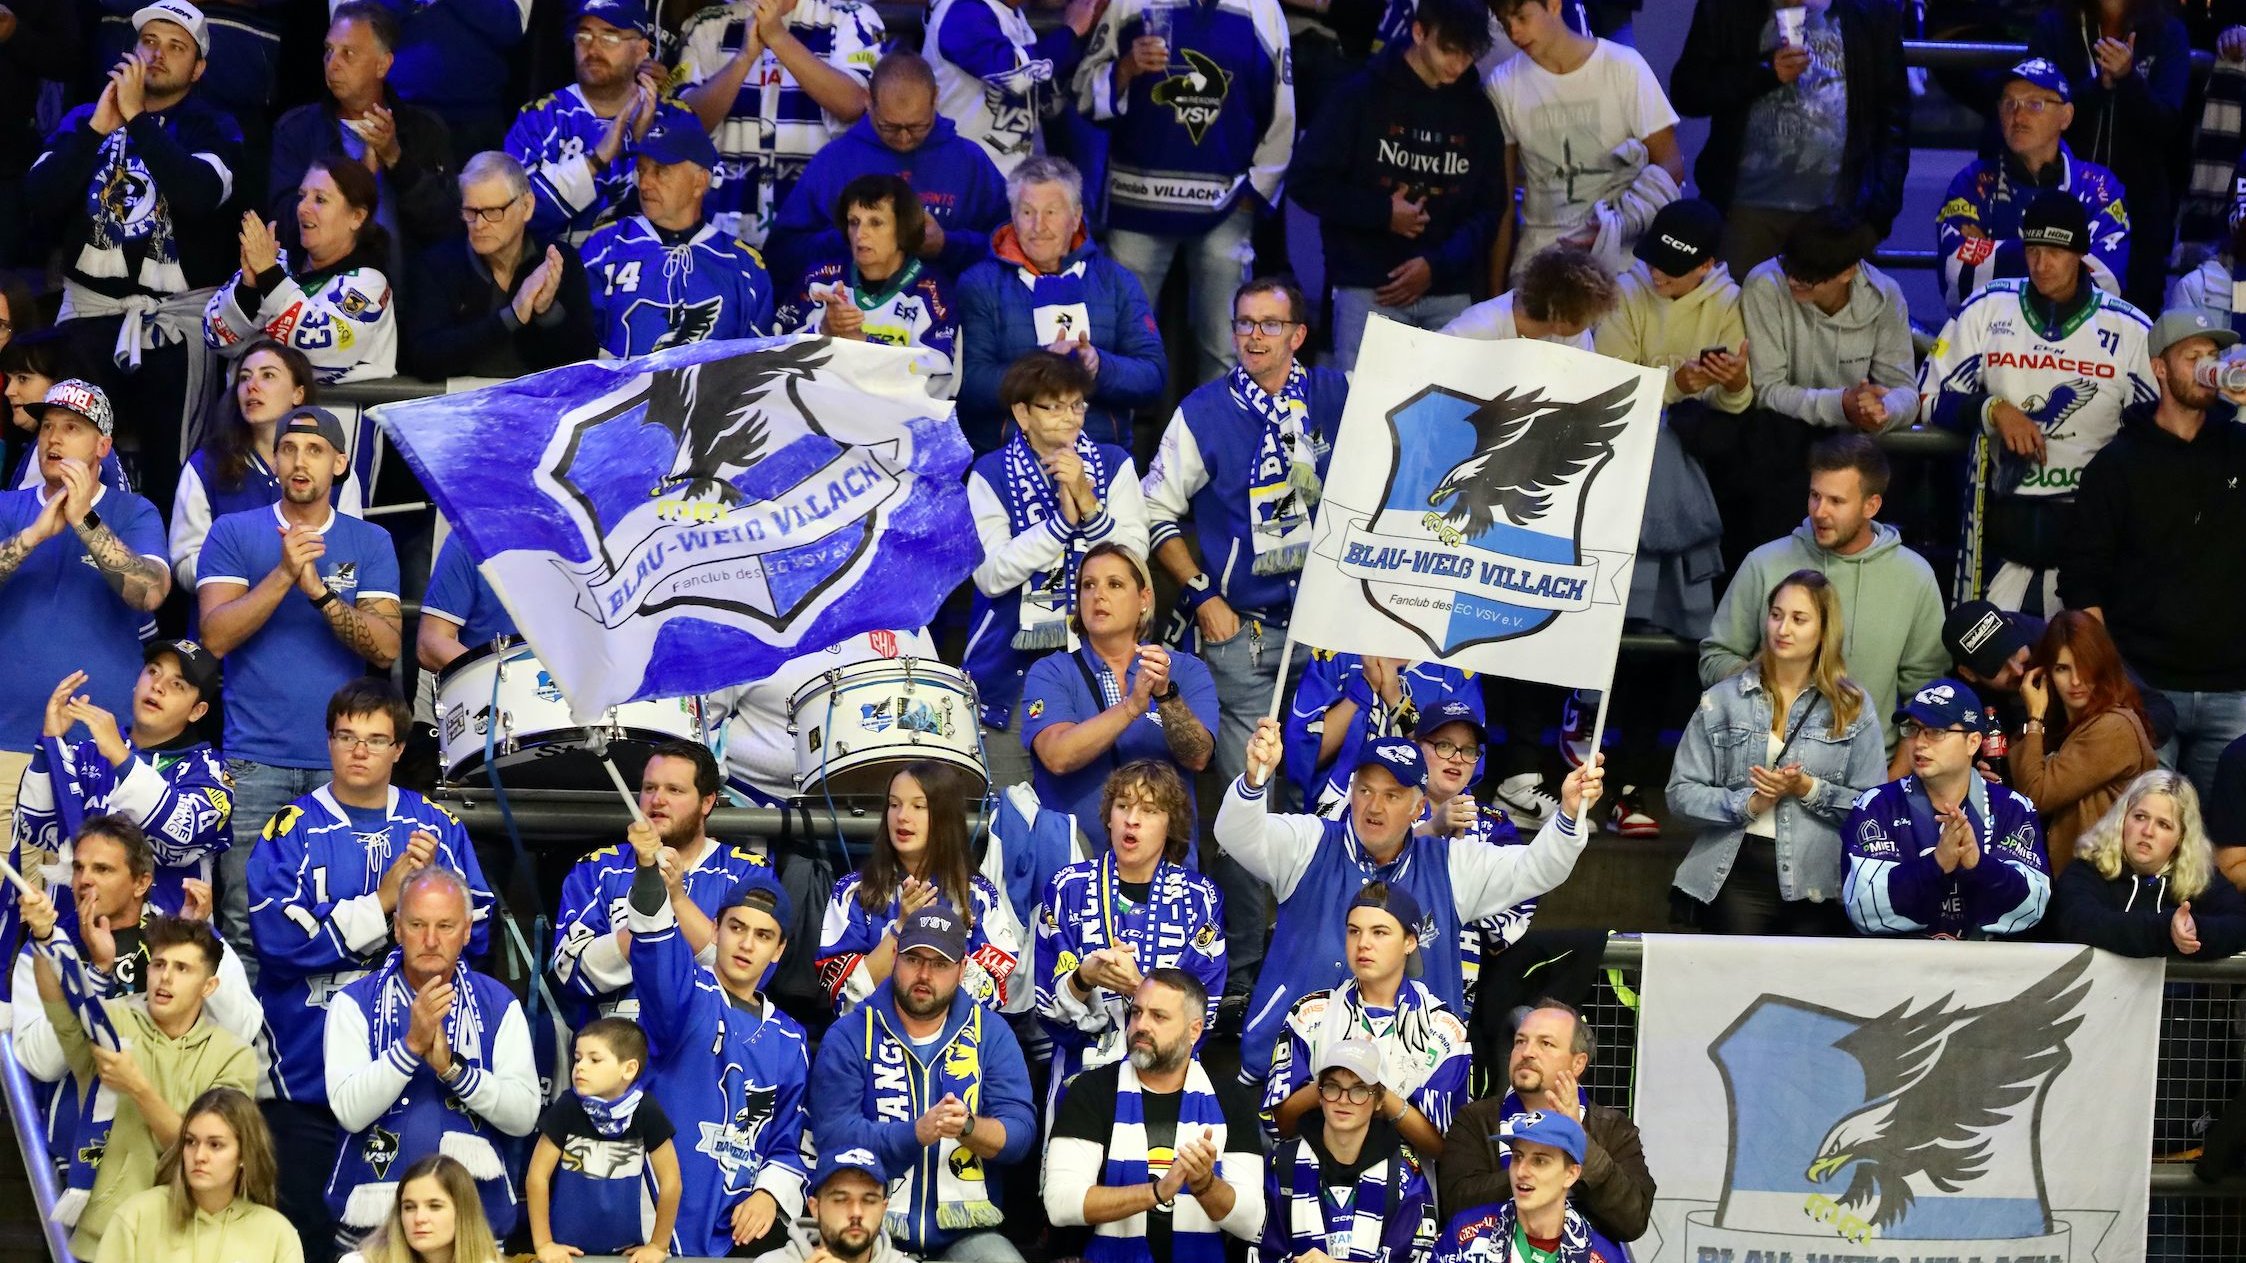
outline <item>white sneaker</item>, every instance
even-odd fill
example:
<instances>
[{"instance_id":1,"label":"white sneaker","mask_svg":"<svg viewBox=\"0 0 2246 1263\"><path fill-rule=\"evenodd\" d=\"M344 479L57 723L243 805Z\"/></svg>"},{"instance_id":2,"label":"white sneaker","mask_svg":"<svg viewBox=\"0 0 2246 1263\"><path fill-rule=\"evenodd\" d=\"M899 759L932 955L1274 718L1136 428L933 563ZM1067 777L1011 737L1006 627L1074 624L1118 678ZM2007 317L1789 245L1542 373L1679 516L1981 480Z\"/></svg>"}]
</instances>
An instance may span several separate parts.
<instances>
[{"instance_id":1,"label":"white sneaker","mask_svg":"<svg viewBox=\"0 0 2246 1263\"><path fill-rule=\"evenodd\" d=\"M1541 778L1538 774L1531 772L1514 775L1500 783L1496 791L1497 802L1512 816L1526 824L1539 825L1560 810L1560 801L1544 790Z\"/></svg>"}]
</instances>

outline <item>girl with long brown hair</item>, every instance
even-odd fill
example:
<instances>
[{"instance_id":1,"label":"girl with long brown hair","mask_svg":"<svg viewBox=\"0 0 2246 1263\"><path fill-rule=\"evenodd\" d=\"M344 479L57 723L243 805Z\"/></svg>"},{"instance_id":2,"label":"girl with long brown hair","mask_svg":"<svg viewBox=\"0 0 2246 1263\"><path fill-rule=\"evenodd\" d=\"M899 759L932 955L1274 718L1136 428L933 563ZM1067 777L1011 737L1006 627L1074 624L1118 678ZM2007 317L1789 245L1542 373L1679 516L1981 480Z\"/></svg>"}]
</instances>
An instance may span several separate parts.
<instances>
[{"instance_id":1,"label":"girl with long brown hair","mask_svg":"<svg viewBox=\"0 0 2246 1263\"><path fill-rule=\"evenodd\" d=\"M1028 984L1010 981L1020 954L1021 928L995 884L972 869L972 848L966 821L969 790L959 772L944 764L922 761L908 764L891 777L881 830L860 869L838 881L826 906L817 961L818 972L840 1013L853 1008L887 981L894 967L900 925L910 915L938 899L960 914L969 926L969 959L960 985L995 1010Z\"/></svg>"},{"instance_id":2,"label":"girl with long brown hair","mask_svg":"<svg viewBox=\"0 0 2246 1263\"><path fill-rule=\"evenodd\" d=\"M459 1161L442 1155L430 1155L408 1167L397 1186L396 1198L388 1217L341 1263L500 1263L503 1257L485 1215L475 1180Z\"/></svg>"},{"instance_id":3,"label":"girl with long brown hair","mask_svg":"<svg viewBox=\"0 0 2246 1263\"><path fill-rule=\"evenodd\" d=\"M1885 780L1884 737L1864 691L1846 676L1845 629L1837 592L1821 572L1804 569L1780 579L1767 598L1761 648L1748 666L1705 693L1680 742L1666 797L1672 813L1696 826L1696 840L1673 880L1678 891L1707 907L1709 928L1727 934L1843 934L1841 826L1856 794Z\"/></svg>"},{"instance_id":4,"label":"girl with long brown hair","mask_svg":"<svg viewBox=\"0 0 2246 1263\"><path fill-rule=\"evenodd\" d=\"M2076 842L2092 829L2135 778L2158 763L2141 697L2128 676L2114 642L2101 621L2084 611L2066 610L2050 619L2020 691L2027 718L2009 760L2014 786L2034 803L2044 828L2048 857L2054 877L2073 859Z\"/></svg>"},{"instance_id":5,"label":"girl with long brown hair","mask_svg":"<svg viewBox=\"0 0 2246 1263\"><path fill-rule=\"evenodd\" d=\"M181 1263L223 1255L240 1263L302 1263L302 1246L296 1226L275 1208L276 1165L269 1133L254 1100L236 1088L218 1087L202 1093L183 1113L178 1137L158 1161L157 1184L122 1203L103 1233L95 1263Z\"/></svg>"}]
</instances>

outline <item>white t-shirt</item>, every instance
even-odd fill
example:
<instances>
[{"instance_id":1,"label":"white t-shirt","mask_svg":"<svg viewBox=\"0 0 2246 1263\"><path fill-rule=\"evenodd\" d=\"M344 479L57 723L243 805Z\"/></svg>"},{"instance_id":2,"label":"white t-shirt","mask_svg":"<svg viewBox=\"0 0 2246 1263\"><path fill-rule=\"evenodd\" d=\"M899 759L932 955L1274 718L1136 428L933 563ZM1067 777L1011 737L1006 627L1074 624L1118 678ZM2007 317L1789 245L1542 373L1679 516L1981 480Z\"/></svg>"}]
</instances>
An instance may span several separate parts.
<instances>
[{"instance_id":1,"label":"white t-shirt","mask_svg":"<svg viewBox=\"0 0 2246 1263\"><path fill-rule=\"evenodd\" d=\"M1751 818L1746 825L1744 831L1745 835L1776 840L1775 803L1771 808ZM1768 733L1766 737L1766 753L1762 766L1775 768L1784 743L1777 733Z\"/></svg>"},{"instance_id":2,"label":"white t-shirt","mask_svg":"<svg viewBox=\"0 0 2246 1263\"><path fill-rule=\"evenodd\" d=\"M1645 159L1625 162L1613 152L1630 140L1640 141L1676 124L1679 119L1646 61L1633 49L1601 39L1584 63L1566 75L1554 75L1523 54L1498 64L1484 84L1499 115L1507 143L1519 149L1523 229L1515 256L1522 259L1586 223L1596 202L1628 185Z\"/></svg>"},{"instance_id":3,"label":"white t-shirt","mask_svg":"<svg viewBox=\"0 0 2246 1263\"><path fill-rule=\"evenodd\" d=\"M1468 308L1441 329L1443 334L1480 340L1512 340L1520 337L1513 310L1514 292L1510 291L1495 298L1478 303ZM1595 351L1594 336L1591 330L1586 329L1572 338L1546 334L1538 340L1588 351Z\"/></svg>"}]
</instances>

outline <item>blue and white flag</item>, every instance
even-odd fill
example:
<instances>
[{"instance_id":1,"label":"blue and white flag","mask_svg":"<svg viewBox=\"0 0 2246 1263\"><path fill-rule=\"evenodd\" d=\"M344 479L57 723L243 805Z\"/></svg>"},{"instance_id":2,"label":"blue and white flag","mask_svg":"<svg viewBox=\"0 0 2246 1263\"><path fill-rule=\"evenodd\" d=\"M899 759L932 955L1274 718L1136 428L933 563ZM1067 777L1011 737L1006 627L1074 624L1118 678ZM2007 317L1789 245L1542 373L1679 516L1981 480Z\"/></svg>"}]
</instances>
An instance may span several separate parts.
<instances>
[{"instance_id":1,"label":"blue and white flag","mask_svg":"<svg viewBox=\"0 0 2246 1263\"><path fill-rule=\"evenodd\" d=\"M1649 1166L1662 1174L1648 1232L1634 1253L1647 1263L1686 1263L1719 1258L2045 1259L2060 1263L2134 1263L2145 1258L2163 965L2076 946L1882 939L1795 939L1775 953L1766 939L1692 935L1646 937L1637 1064L1661 1067L1662 1091L1640 1098L1635 1112Z\"/></svg>"},{"instance_id":2,"label":"blue and white flag","mask_svg":"<svg viewBox=\"0 0 2246 1263\"><path fill-rule=\"evenodd\" d=\"M411 464L571 704L581 723L624 701L705 693L762 678L788 659L870 630L924 624L980 557L962 478L972 456L947 403L928 397L911 351L844 340L793 338L691 344L632 361L573 365L466 393L383 406L375 417Z\"/></svg>"},{"instance_id":3,"label":"blue and white flag","mask_svg":"<svg viewBox=\"0 0 2246 1263\"><path fill-rule=\"evenodd\" d=\"M1661 408L1661 372L1567 347L1529 340L1486 342L1420 331L1376 317L1369 321L1317 515L1289 632L1301 643L1575 687L1604 688L1609 681L1624 619Z\"/></svg>"}]
</instances>

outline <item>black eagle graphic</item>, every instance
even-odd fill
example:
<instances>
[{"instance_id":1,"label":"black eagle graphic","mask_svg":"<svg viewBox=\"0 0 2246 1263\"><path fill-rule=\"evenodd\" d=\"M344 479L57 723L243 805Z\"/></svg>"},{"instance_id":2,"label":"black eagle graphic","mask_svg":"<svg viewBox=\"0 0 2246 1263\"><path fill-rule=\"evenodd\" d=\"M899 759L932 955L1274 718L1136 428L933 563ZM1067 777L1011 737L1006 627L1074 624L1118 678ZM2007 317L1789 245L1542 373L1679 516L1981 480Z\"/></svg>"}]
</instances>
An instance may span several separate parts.
<instances>
[{"instance_id":1,"label":"black eagle graphic","mask_svg":"<svg viewBox=\"0 0 2246 1263\"><path fill-rule=\"evenodd\" d=\"M1523 392L1510 389L1485 402L1467 418L1475 431L1474 453L1447 472L1430 493L1428 503L1438 509L1451 500L1448 510L1423 514L1422 524L1452 549L1489 531L1501 510L1517 527L1545 514L1551 506L1550 492L1607 454L1624 428L1637 384L1633 379L1579 402L1549 400L1541 387Z\"/></svg>"},{"instance_id":2,"label":"black eagle graphic","mask_svg":"<svg viewBox=\"0 0 2246 1263\"><path fill-rule=\"evenodd\" d=\"M751 1085L745 1088L744 1105L736 1113L733 1120L733 1127L745 1137L755 1137L762 1127L775 1113L777 1088Z\"/></svg>"},{"instance_id":3,"label":"black eagle graphic","mask_svg":"<svg viewBox=\"0 0 2246 1263\"><path fill-rule=\"evenodd\" d=\"M1837 1121L1828 1131L1805 1175L1818 1184L1852 1166L1848 1188L1836 1200L1882 1230L1899 1222L1917 1199L1908 1181L1917 1178L1945 1193L1955 1193L1981 1174L1990 1152L1987 1132L2072 1062L2067 1041L2083 1021L2072 1012L2090 988L2082 979L2093 954L2086 949L2017 996L1979 1007L1951 1007L1954 992L1912 1013L1906 1001L1834 1043L1857 1060L1863 1069L1867 1104Z\"/></svg>"},{"instance_id":4,"label":"black eagle graphic","mask_svg":"<svg viewBox=\"0 0 2246 1263\"><path fill-rule=\"evenodd\" d=\"M691 344L711 339L723 306L723 299L712 298L701 302L676 304L669 310L669 327L657 339L650 352L676 346Z\"/></svg>"},{"instance_id":5,"label":"black eagle graphic","mask_svg":"<svg viewBox=\"0 0 2246 1263\"><path fill-rule=\"evenodd\" d=\"M730 475L750 467L766 453L769 425L761 405L776 390L784 388L798 412L806 412L797 391L800 383L826 364L829 356L824 340L797 343L752 355L736 356L656 373L650 383L644 422L668 429L679 445L672 469L650 493L658 497L675 493L690 499L707 497L733 506L745 497L729 480Z\"/></svg>"}]
</instances>

